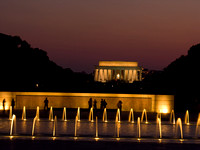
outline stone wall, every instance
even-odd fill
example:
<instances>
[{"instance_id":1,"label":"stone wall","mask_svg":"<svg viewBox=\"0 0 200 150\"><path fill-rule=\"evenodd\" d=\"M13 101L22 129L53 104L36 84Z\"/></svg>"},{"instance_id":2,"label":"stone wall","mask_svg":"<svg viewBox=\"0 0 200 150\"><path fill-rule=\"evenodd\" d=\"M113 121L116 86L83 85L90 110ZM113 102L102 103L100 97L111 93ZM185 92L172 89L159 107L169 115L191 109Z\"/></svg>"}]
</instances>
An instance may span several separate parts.
<instances>
[{"instance_id":1,"label":"stone wall","mask_svg":"<svg viewBox=\"0 0 200 150\"><path fill-rule=\"evenodd\" d=\"M145 109L149 112L159 112L165 109L165 111L170 112L174 107L174 96L172 95L163 95L141 94L120 94L98 93L67 93L45 92L0 92L0 101L1 101L3 101L4 97L6 100L6 109L8 109L11 104L12 97L15 100L16 104L15 108L18 109L22 109L24 105L28 109L36 109L37 106L41 107L39 108L44 108L44 101L46 97L48 98L49 102L49 107L51 106L54 108L61 108L65 107L70 108L78 108L76 107L84 108L88 108L88 102L89 98L96 99L97 101L97 106L98 110L100 107L100 103L101 99L105 99L107 103L107 109L116 109L118 101L121 100L122 102L122 110L125 111L129 111L132 107L135 111L140 112L144 109ZM0 105L0 109L2 109L2 102L1 102Z\"/></svg>"}]
</instances>

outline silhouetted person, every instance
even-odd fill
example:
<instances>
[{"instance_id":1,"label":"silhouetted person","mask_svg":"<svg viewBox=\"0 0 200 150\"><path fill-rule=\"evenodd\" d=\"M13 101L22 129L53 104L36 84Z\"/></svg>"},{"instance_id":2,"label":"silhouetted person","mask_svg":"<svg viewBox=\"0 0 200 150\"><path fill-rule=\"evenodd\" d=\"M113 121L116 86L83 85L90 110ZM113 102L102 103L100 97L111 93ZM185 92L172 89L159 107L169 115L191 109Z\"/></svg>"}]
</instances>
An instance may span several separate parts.
<instances>
[{"instance_id":1,"label":"silhouetted person","mask_svg":"<svg viewBox=\"0 0 200 150\"><path fill-rule=\"evenodd\" d=\"M3 112L5 112L5 104L6 102L4 98L2 104L3 102Z\"/></svg>"},{"instance_id":2,"label":"silhouetted person","mask_svg":"<svg viewBox=\"0 0 200 150\"><path fill-rule=\"evenodd\" d=\"M106 108L107 104L107 103L104 98L103 103L103 109Z\"/></svg>"},{"instance_id":3,"label":"silhouetted person","mask_svg":"<svg viewBox=\"0 0 200 150\"><path fill-rule=\"evenodd\" d=\"M90 98L88 102L89 110L92 106L92 98Z\"/></svg>"},{"instance_id":4,"label":"silhouetted person","mask_svg":"<svg viewBox=\"0 0 200 150\"><path fill-rule=\"evenodd\" d=\"M122 101L120 100L117 105L118 109L120 109L120 113L122 109Z\"/></svg>"},{"instance_id":5,"label":"silhouetted person","mask_svg":"<svg viewBox=\"0 0 200 150\"><path fill-rule=\"evenodd\" d=\"M13 110L14 110L15 104L14 98L13 100L12 98L11 105Z\"/></svg>"},{"instance_id":6,"label":"silhouetted person","mask_svg":"<svg viewBox=\"0 0 200 150\"><path fill-rule=\"evenodd\" d=\"M44 110L47 110L48 108L48 102L49 102L47 98L44 100Z\"/></svg>"},{"instance_id":7,"label":"silhouetted person","mask_svg":"<svg viewBox=\"0 0 200 150\"><path fill-rule=\"evenodd\" d=\"M93 108L96 109L97 109L97 103L96 99L94 99Z\"/></svg>"}]
</instances>

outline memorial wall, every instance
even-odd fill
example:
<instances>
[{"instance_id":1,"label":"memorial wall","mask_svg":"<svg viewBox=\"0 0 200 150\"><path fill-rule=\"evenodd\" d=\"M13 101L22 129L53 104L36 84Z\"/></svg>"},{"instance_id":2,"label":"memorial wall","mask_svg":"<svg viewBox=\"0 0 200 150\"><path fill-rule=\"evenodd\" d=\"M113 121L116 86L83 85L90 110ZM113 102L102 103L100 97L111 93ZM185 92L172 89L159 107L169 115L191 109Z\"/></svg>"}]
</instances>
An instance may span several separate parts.
<instances>
[{"instance_id":1,"label":"memorial wall","mask_svg":"<svg viewBox=\"0 0 200 150\"><path fill-rule=\"evenodd\" d=\"M71 108L75 108L79 107L84 109L88 108L88 102L90 98L95 99L96 99L97 103L97 109L100 109L100 105L101 99L105 99L107 103L107 109L117 109L117 104L121 99L122 103L122 110L124 111L128 111L132 108L137 112L142 112L143 109L145 109L149 112L160 112L169 113L173 108L174 110L174 96L172 95L164 95L142 94L123 94L101 93L69 93L49 92L0 92L0 108L2 111L3 107L3 99L5 99L6 100L5 105L5 109L9 109L12 99L14 99L15 103L15 109L22 109L24 105L28 109L34 109L38 106L43 109L44 107L44 102L45 98L47 98L49 102L49 107L51 106L54 108L64 108L62 107Z\"/></svg>"}]
</instances>

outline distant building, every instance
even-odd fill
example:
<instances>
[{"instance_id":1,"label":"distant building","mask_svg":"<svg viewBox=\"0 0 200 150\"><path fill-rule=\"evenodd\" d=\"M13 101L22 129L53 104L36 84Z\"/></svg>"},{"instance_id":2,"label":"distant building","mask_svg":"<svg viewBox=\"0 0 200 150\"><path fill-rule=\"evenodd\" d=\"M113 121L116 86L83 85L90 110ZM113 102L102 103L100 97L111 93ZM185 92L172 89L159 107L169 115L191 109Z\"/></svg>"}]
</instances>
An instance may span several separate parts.
<instances>
[{"instance_id":1,"label":"distant building","mask_svg":"<svg viewBox=\"0 0 200 150\"><path fill-rule=\"evenodd\" d=\"M135 81L141 81L142 79L142 67L140 67L138 66L138 62L134 62L118 61L99 61L99 66L96 66L95 69L95 75L94 80L98 82L105 82L103 83L113 80L121 80L128 83L132 83Z\"/></svg>"}]
</instances>

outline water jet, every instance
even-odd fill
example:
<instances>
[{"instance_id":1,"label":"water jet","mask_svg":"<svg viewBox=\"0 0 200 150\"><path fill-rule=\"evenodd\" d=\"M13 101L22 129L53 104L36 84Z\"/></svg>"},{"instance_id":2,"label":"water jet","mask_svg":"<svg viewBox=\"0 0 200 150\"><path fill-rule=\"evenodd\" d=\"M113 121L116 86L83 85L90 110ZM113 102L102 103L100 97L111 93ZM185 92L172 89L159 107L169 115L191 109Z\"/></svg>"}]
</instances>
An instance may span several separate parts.
<instances>
[{"instance_id":1,"label":"water jet","mask_svg":"<svg viewBox=\"0 0 200 150\"><path fill-rule=\"evenodd\" d=\"M144 115L146 120L145 122L147 124L148 123L147 118L147 113L145 108L142 113L141 120L141 124L143 121Z\"/></svg>"},{"instance_id":2,"label":"water jet","mask_svg":"<svg viewBox=\"0 0 200 150\"><path fill-rule=\"evenodd\" d=\"M115 122L120 122L120 109L118 108L117 110Z\"/></svg>"},{"instance_id":3,"label":"water jet","mask_svg":"<svg viewBox=\"0 0 200 150\"><path fill-rule=\"evenodd\" d=\"M134 123L134 116L133 109L131 108L129 113L129 117L128 121L132 123Z\"/></svg>"},{"instance_id":4,"label":"water jet","mask_svg":"<svg viewBox=\"0 0 200 150\"><path fill-rule=\"evenodd\" d=\"M16 130L16 116L13 114L11 121L10 134L10 136L12 136L14 131L15 128Z\"/></svg>"},{"instance_id":5,"label":"water jet","mask_svg":"<svg viewBox=\"0 0 200 150\"><path fill-rule=\"evenodd\" d=\"M170 114L170 123L175 124L175 114L173 109Z\"/></svg>"},{"instance_id":6,"label":"water jet","mask_svg":"<svg viewBox=\"0 0 200 150\"><path fill-rule=\"evenodd\" d=\"M183 134L182 123L181 118L178 118L176 124L176 134L178 137L178 128L179 126L180 135L180 139L183 139Z\"/></svg>"},{"instance_id":7,"label":"water jet","mask_svg":"<svg viewBox=\"0 0 200 150\"><path fill-rule=\"evenodd\" d=\"M39 115L39 106L37 106L36 115L37 120L39 121L40 120Z\"/></svg>"},{"instance_id":8,"label":"water jet","mask_svg":"<svg viewBox=\"0 0 200 150\"><path fill-rule=\"evenodd\" d=\"M49 115L49 120L52 121L53 121L53 107L51 105Z\"/></svg>"},{"instance_id":9,"label":"water jet","mask_svg":"<svg viewBox=\"0 0 200 150\"><path fill-rule=\"evenodd\" d=\"M63 110L62 120L65 121L67 121L66 111L66 107L64 107Z\"/></svg>"},{"instance_id":10,"label":"water jet","mask_svg":"<svg viewBox=\"0 0 200 150\"><path fill-rule=\"evenodd\" d=\"M106 108L104 108L102 120L103 122L107 122L107 113Z\"/></svg>"},{"instance_id":11,"label":"water jet","mask_svg":"<svg viewBox=\"0 0 200 150\"><path fill-rule=\"evenodd\" d=\"M189 125L189 111L187 109L185 116L185 124L188 125Z\"/></svg>"},{"instance_id":12,"label":"water jet","mask_svg":"<svg viewBox=\"0 0 200 150\"><path fill-rule=\"evenodd\" d=\"M26 118L26 109L24 105L22 115L22 120L24 120L25 122Z\"/></svg>"},{"instance_id":13,"label":"water jet","mask_svg":"<svg viewBox=\"0 0 200 150\"><path fill-rule=\"evenodd\" d=\"M89 116L89 120L90 122L94 122L93 115L93 108L91 106Z\"/></svg>"}]
</instances>

